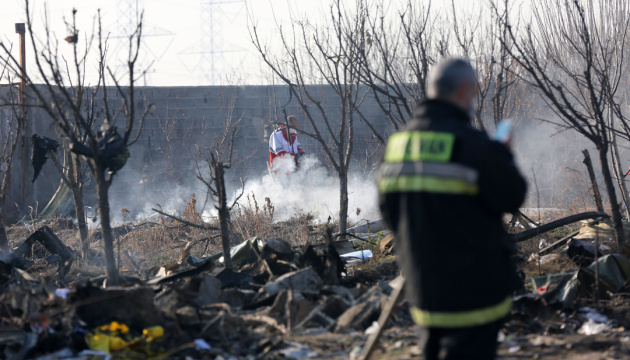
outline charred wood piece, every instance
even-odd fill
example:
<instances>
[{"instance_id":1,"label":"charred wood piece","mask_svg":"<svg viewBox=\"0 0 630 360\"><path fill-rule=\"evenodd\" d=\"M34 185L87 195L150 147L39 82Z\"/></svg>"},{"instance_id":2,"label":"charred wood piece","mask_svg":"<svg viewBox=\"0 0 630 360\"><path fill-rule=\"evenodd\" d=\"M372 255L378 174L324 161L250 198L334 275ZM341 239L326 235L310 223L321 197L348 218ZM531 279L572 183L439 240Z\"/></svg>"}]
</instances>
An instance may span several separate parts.
<instances>
[{"instance_id":1,"label":"charred wood piece","mask_svg":"<svg viewBox=\"0 0 630 360\"><path fill-rule=\"evenodd\" d=\"M60 240L48 226L43 226L32 234L18 247L14 253L16 256L21 257L29 253L33 245L38 242L43 246L51 253L60 257L58 262L59 266L58 270L58 274L61 279L66 275L69 270L73 260L74 255L73 251Z\"/></svg>"}]
</instances>

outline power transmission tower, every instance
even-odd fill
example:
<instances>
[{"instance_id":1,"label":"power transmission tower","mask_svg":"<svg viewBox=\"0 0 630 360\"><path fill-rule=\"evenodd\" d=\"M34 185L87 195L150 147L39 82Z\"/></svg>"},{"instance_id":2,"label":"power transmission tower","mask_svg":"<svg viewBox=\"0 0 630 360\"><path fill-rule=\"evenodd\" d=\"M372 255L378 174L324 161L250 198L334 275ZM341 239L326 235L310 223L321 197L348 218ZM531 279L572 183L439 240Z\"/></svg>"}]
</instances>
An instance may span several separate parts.
<instances>
[{"instance_id":1,"label":"power transmission tower","mask_svg":"<svg viewBox=\"0 0 630 360\"><path fill-rule=\"evenodd\" d=\"M144 5L144 0L118 0L117 7L117 21L115 25L115 29L112 33L111 39L115 41L115 45L111 53L117 60L122 58L125 61L119 61L113 68L117 70L127 66L126 59L126 53L122 57L121 53L128 50L128 41L135 31ZM141 57L138 62L138 68L141 72L145 87L147 84L147 77L150 73L155 72L155 65L167 51L175 38L175 33L165 29L149 24L145 19L143 20L142 37L142 45L143 51ZM169 40L149 44L148 39L156 37L165 37Z\"/></svg>"},{"instance_id":2,"label":"power transmission tower","mask_svg":"<svg viewBox=\"0 0 630 360\"><path fill-rule=\"evenodd\" d=\"M186 55L199 55L197 64L193 67L192 71L199 74L203 83L214 85L217 84L220 73L227 67L228 61L225 56L228 53L232 53L245 52L245 49L234 44L224 41L225 37L223 30L226 24L233 23L243 9L245 4L245 0L200 0L200 7L201 20L200 31L200 42L179 53ZM224 5L236 5L239 7L230 7L238 11L228 13L225 9Z\"/></svg>"},{"instance_id":3,"label":"power transmission tower","mask_svg":"<svg viewBox=\"0 0 630 360\"><path fill-rule=\"evenodd\" d=\"M137 19L136 18L138 11L138 0L119 0L117 7L117 28L119 32L118 36L124 36L128 37L134 32Z\"/></svg>"}]
</instances>

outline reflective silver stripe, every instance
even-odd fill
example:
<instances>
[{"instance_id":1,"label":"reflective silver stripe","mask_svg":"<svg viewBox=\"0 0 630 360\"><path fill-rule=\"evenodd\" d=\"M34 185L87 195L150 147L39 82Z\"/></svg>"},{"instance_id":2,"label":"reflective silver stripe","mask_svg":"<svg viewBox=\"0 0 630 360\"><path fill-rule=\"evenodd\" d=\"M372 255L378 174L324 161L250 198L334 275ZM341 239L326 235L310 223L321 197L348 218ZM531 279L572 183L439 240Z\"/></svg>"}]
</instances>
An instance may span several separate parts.
<instances>
[{"instance_id":1,"label":"reflective silver stripe","mask_svg":"<svg viewBox=\"0 0 630 360\"><path fill-rule=\"evenodd\" d=\"M379 177L382 178L412 175L422 175L446 178L460 179L473 184L477 182L479 174L475 169L460 164L452 163L424 162L409 162L383 163L379 170Z\"/></svg>"}]
</instances>

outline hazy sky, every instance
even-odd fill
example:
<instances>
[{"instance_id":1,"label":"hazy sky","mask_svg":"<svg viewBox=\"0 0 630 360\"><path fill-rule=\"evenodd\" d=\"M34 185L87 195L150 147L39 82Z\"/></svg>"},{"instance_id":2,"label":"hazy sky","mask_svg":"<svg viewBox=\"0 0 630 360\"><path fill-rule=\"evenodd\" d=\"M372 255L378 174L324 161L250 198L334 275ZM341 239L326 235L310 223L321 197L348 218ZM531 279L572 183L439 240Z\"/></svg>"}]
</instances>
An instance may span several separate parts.
<instances>
[{"instance_id":1,"label":"hazy sky","mask_svg":"<svg viewBox=\"0 0 630 360\"><path fill-rule=\"evenodd\" d=\"M68 51L72 47L61 40L69 34L62 19L71 17L72 9L76 7L80 41L85 41L85 34L91 33L93 20L97 10L101 9L103 16L103 27L110 33L112 54L120 59L125 58L125 28L134 14L136 4L145 11L145 20L143 57L139 65L145 68L152 62L151 70L145 78L147 85L165 86L184 85L209 85L212 81L210 55L207 47L210 36L202 37L203 33L210 34L209 25L213 24L212 32L216 48L225 50L214 54L215 73L214 83L237 76L242 83L260 83L266 70L260 63L251 43L247 29L248 13L255 19L265 38L273 39L272 35L278 21L286 21L292 12L316 20L323 17L323 10L329 1L283 0L213 0L222 5L212 5L214 21L210 23L203 5L211 1L191 0L31 0L31 6L38 36L43 36L44 4L48 7L49 19L55 38L60 40L60 51ZM17 50L18 37L13 24L25 21L24 0L2 0L3 6L0 16L0 31L4 42L13 42L14 49ZM26 67L32 66L32 48L29 43L27 50L29 62ZM391 0L394 6L406 0ZM457 0L459 4L467 0ZM443 1L433 1L439 4Z\"/></svg>"}]
</instances>

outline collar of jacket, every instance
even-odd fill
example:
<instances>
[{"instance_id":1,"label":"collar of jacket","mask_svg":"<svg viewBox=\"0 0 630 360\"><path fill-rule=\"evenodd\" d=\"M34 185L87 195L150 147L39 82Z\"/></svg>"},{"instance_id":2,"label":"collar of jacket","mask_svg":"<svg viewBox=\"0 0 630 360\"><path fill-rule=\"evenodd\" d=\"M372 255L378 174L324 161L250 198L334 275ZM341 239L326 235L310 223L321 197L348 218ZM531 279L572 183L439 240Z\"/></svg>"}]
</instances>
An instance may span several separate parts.
<instances>
[{"instance_id":1,"label":"collar of jacket","mask_svg":"<svg viewBox=\"0 0 630 360\"><path fill-rule=\"evenodd\" d=\"M450 118L458 120L470 125L471 121L470 115L459 107L452 103L443 100L431 99L432 100L427 100L419 105L413 112L412 119L429 119Z\"/></svg>"}]
</instances>

